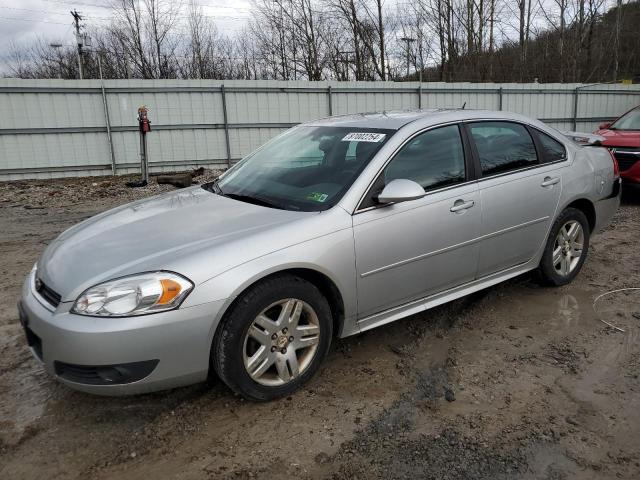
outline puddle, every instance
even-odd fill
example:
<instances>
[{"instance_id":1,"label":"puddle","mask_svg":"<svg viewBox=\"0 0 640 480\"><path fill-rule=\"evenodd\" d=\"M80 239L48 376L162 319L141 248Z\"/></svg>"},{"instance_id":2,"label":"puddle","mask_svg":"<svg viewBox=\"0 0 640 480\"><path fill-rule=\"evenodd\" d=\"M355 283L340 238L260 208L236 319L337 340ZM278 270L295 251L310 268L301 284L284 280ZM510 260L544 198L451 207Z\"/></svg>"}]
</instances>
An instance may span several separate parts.
<instances>
[{"instance_id":1,"label":"puddle","mask_svg":"<svg viewBox=\"0 0 640 480\"><path fill-rule=\"evenodd\" d=\"M640 323L640 287L635 287L631 288L619 289L600 294L594 299L593 308L600 320L616 330L626 332L632 330L637 330Z\"/></svg>"}]
</instances>

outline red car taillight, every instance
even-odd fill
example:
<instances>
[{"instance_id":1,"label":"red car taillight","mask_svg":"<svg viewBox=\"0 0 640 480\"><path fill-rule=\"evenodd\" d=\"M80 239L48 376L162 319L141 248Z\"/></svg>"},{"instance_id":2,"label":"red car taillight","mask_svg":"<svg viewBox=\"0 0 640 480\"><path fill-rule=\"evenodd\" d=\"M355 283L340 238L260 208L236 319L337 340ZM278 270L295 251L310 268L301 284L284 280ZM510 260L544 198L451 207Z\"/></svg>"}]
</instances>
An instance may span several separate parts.
<instances>
[{"instance_id":1,"label":"red car taillight","mask_svg":"<svg viewBox=\"0 0 640 480\"><path fill-rule=\"evenodd\" d=\"M608 150L610 154L613 163L614 177L614 178L618 179L620 175L619 172L619 166L616 158L611 150Z\"/></svg>"}]
</instances>

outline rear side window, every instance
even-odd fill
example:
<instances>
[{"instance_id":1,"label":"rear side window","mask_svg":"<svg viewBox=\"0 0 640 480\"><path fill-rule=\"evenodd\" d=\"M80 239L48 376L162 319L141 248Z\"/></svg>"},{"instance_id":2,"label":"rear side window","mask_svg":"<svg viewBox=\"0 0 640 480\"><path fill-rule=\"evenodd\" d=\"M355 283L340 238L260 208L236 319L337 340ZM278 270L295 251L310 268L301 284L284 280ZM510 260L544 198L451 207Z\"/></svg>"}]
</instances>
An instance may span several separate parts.
<instances>
[{"instance_id":1,"label":"rear side window","mask_svg":"<svg viewBox=\"0 0 640 480\"><path fill-rule=\"evenodd\" d=\"M563 160L567 158L565 147L561 143L550 136L537 130L536 131L542 147L543 161L546 162L552 162L559 161Z\"/></svg>"},{"instance_id":2,"label":"rear side window","mask_svg":"<svg viewBox=\"0 0 640 480\"><path fill-rule=\"evenodd\" d=\"M482 174L484 176L490 176L539 164L536 152L534 141L526 128L520 124L508 122L475 122L469 124L469 131L478 151Z\"/></svg>"}]
</instances>

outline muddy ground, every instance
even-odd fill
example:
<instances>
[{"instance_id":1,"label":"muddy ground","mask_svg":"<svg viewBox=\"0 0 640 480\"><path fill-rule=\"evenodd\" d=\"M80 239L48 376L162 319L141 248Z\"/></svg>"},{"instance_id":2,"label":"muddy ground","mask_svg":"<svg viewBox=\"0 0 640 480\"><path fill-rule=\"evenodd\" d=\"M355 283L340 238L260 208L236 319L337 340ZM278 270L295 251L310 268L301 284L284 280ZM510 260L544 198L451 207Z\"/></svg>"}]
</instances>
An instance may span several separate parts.
<instances>
[{"instance_id":1,"label":"muddy ground","mask_svg":"<svg viewBox=\"0 0 640 480\"><path fill-rule=\"evenodd\" d=\"M527 275L456 302L352 338L335 341L324 367L308 386L288 399L265 404L248 403L236 397L220 382L129 398L102 398L75 392L50 379L27 351L15 308L22 280L46 244L67 227L91 215L134 198L172 188L154 185L135 191L124 188L124 178L0 183L0 418L0 479L110 478L331 479L565 479L640 478L640 291L610 293L594 304L596 296L615 289L640 287L640 200L626 200L609 228L593 238L586 266L573 284L562 288L541 288ZM601 318L621 328L624 333L604 325Z\"/></svg>"}]
</instances>

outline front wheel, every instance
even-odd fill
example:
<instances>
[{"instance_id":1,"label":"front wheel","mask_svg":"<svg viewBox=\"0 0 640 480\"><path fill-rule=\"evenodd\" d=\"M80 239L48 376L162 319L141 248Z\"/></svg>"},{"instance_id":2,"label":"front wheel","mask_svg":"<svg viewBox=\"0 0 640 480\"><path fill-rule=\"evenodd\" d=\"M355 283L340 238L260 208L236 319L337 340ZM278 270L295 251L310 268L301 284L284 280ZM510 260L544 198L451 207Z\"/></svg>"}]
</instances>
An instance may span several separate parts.
<instances>
[{"instance_id":1,"label":"front wheel","mask_svg":"<svg viewBox=\"0 0 640 480\"><path fill-rule=\"evenodd\" d=\"M291 275L280 275L263 281L252 287L237 300L226 315L216 335L212 348L212 364L219 377L233 390L249 400L266 401L291 394L309 380L318 369L330 346L333 325L330 308L325 298L315 286L301 278Z\"/></svg>"},{"instance_id":2,"label":"front wheel","mask_svg":"<svg viewBox=\"0 0 640 480\"><path fill-rule=\"evenodd\" d=\"M577 276L583 265L587 255L589 244L589 225L585 214L580 210L573 208L566 208L556 220L551 229L540 264L539 269L543 282L549 285L558 286L568 284Z\"/></svg>"}]
</instances>

